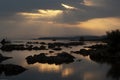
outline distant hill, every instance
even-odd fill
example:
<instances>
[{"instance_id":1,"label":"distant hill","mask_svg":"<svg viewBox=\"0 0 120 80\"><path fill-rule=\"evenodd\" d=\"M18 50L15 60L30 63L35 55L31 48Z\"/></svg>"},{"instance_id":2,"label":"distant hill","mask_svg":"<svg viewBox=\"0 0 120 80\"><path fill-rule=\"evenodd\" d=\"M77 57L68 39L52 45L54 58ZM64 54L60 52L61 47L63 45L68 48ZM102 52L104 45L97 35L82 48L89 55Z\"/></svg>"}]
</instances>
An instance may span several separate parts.
<instances>
[{"instance_id":1,"label":"distant hill","mask_svg":"<svg viewBox=\"0 0 120 80\"><path fill-rule=\"evenodd\" d=\"M84 38L85 41L97 41L101 40L105 38L105 36L76 36L72 37L45 37L37 38L37 40L80 40L81 37Z\"/></svg>"}]
</instances>

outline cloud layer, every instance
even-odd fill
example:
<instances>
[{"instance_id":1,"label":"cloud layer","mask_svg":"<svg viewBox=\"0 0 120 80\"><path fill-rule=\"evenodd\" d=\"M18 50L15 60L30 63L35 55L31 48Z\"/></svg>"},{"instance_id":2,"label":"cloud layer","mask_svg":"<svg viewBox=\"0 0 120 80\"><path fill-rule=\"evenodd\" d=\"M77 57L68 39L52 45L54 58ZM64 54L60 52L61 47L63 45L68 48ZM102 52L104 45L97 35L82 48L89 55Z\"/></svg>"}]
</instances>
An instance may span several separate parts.
<instances>
[{"instance_id":1,"label":"cloud layer","mask_svg":"<svg viewBox=\"0 0 120 80\"><path fill-rule=\"evenodd\" d=\"M60 10L64 10L64 14L63 12L61 19L59 20L58 18L57 22L58 21L67 23L76 22L87 20L94 18L98 18L111 17L120 17L120 9L119 11L120 4L119 6L120 2L119 0L0 0L0 17L9 17L15 15L16 13L23 12L35 12L39 9L43 9L46 10L44 9ZM77 8L77 10L70 10L66 9L66 11L64 7L63 7L63 3L64 4L71 6L71 8Z\"/></svg>"},{"instance_id":2,"label":"cloud layer","mask_svg":"<svg viewBox=\"0 0 120 80\"><path fill-rule=\"evenodd\" d=\"M47 36L58 35L60 36L65 35L67 36L80 34L82 35L92 34L93 36L93 30L90 30L92 26L93 26L94 30L98 30L97 26L95 29L95 27L96 25L92 25L95 23L96 24L100 27L100 25L105 27L100 28L99 29L102 29L98 32L98 36L100 34L104 34L106 30L117 28L113 24L117 24L117 26L120 26L119 22L118 22L120 19L120 11L119 9L120 5L120 0L0 0L0 31L1 35L12 36L17 36L15 35L22 36L28 35L31 36L31 35L34 36L37 34L41 34L43 36ZM112 25L113 26L109 28L104 26L107 24L111 24L111 22L108 20L112 20ZM60 31L56 32L55 33L54 29ZM44 32L48 31L48 33L47 34ZM26 32L27 31L26 35L24 32ZM105 20L106 22L106 23L104 22ZM98 23L102 23L100 24L98 24ZM31 32L32 30L32 34ZM22 35L21 33L22 31Z\"/></svg>"}]
</instances>

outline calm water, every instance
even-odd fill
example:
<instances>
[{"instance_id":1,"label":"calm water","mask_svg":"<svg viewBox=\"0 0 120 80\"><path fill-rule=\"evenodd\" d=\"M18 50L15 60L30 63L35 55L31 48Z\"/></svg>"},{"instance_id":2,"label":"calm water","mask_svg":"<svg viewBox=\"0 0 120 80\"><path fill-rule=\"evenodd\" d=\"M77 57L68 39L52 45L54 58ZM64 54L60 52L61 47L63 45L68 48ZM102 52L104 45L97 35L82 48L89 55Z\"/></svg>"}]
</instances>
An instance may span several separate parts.
<instances>
[{"instance_id":1,"label":"calm water","mask_svg":"<svg viewBox=\"0 0 120 80\"><path fill-rule=\"evenodd\" d=\"M8 56L13 57L13 58L2 62L1 64L12 64L19 65L28 69L24 72L20 74L13 76L5 76L3 72L0 76L0 80L118 80L117 79L116 77L113 79L112 76L108 76L109 72L111 69L111 65L105 64L106 63L100 64L98 63L91 60L90 60L89 56L84 57L84 56L77 54L70 54L72 55L76 57L75 62L68 64L57 65L53 64L51 65L46 63L46 64L37 63L28 65L25 59L27 56L41 53L44 52L49 54L47 55L54 55L60 52L62 51L59 51L55 51L53 54L48 52L51 50L42 50L38 51L32 50L34 51L20 51L4 52L0 51L1 54ZM64 46L62 52L63 51L71 53L69 52L71 51L77 51L83 48L83 46L79 46L74 46L76 47L68 48L64 48ZM97 43L95 42L86 42L86 45L84 45L84 46L89 45L92 45ZM15 43L23 43L25 42L18 41ZM51 41L43 41L47 43L49 42L53 42ZM80 59L81 59L81 61L77 61ZM66 42L68 41L63 41ZM42 42L41 40L40 42ZM111 75L113 75L112 73Z\"/></svg>"}]
</instances>

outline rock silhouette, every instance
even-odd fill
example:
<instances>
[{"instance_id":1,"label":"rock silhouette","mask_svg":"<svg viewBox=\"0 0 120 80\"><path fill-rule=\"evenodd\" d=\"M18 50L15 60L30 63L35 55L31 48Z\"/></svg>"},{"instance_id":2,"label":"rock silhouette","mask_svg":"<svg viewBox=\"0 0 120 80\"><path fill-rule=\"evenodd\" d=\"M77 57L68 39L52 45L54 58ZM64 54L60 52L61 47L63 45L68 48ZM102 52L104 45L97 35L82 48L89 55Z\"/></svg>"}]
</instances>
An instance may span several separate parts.
<instances>
[{"instance_id":1,"label":"rock silhouette","mask_svg":"<svg viewBox=\"0 0 120 80\"><path fill-rule=\"evenodd\" d=\"M12 43L11 42L6 40L7 39L2 39L2 41L0 42L3 46L4 45L8 43Z\"/></svg>"},{"instance_id":2,"label":"rock silhouette","mask_svg":"<svg viewBox=\"0 0 120 80\"><path fill-rule=\"evenodd\" d=\"M67 47L67 48L71 46L75 46L84 45L84 42L73 42L63 43L59 42L55 42L53 43L48 43L48 47L49 49L53 49L57 47Z\"/></svg>"},{"instance_id":3,"label":"rock silhouette","mask_svg":"<svg viewBox=\"0 0 120 80\"><path fill-rule=\"evenodd\" d=\"M75 57L65 52L61 52L63 53L60 53L56 56L46 56L45 53L42 53L38 55L30 56L26 57L27 63L29 64L33 64L37 62L42 63L54 64L58 64L69 63L73 62Z\"/></svg>"},{"instance_id":4,"label":"rock silhouette","mask_svg":"<svg viewBox=\"0 0 120 80\"><path fill-rule=\"evenodd\" d=\"M60 42L49 43L41 42L28 42L25 44L11 44L13 43L9 44L4 44L5 42L3 39L2 43L3 41L4 46L3 44L2 47L0 49L3 51L7 51L20 50L46 50L51 49L57 51L59 51L63 49L61 47L71 48L71 46L75 46L84 45L84 43L79 41L80 42L70 42L66 43L62 42L64 43ZM34 46L36 44L39 46Z\"/></svg>"},{"instance_id":5,"label":"rock silhouette","mask_svg":"<svg viewBox=\"0 0 120 80\"><path fill-rule=\"evenodd\" d=\"M0 63L5 60L12 58L13 57L9 57L3 56L1 53L0 55Z\"/></svg>"},{"instance_id":6,"label":"rock silhouette","mask_svg":"<svg viewBox=\"0 0 120 80\"><path fill-rule=\"evenodd\" d=\"M3 71L6 77L7 76L12 76L17 75L25 71L26 69L20 66L11 64L0 64L0 73L1 75Z\"/></svg>"},{"instance_id":7,"label":"rock silhouette","mask_svg":"<svg viewBox=\"0 0 120 80\"><path fill-rule=\"evenodd\" d=\"M2 51L7 51L20 50L46 50L46 46L43 46L43 45L39 47L37 46L32 47L34 46L32 45L26 45L26 46L22 44L18 45L19 44L11 44L7 45L3 45L1 48Z\"/></svg>"}]
</instances>

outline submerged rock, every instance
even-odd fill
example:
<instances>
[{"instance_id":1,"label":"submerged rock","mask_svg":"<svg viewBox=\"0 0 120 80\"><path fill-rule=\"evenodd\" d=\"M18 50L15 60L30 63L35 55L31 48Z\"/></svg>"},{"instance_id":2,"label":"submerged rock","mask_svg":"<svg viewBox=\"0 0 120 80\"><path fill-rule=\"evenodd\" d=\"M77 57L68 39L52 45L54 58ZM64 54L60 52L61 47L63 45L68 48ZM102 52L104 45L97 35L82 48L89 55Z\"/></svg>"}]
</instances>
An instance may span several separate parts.
<instances>
[{"instance_id":1,"label":"submerged rock","mask_svg":"<svg viewBox=\"0 0 120 80\"><path fill-rule=\"evenodd\" d=\"M60 53L56 56L46 56L45 53L42 53L38 55L30 56L26 57L27 63L29 64L33 64L37 62L42 63L54 64L58 64L69 63L73 62L75 57L65 52L61 52L63 53Z\"/></svg>"}]
</instances>

